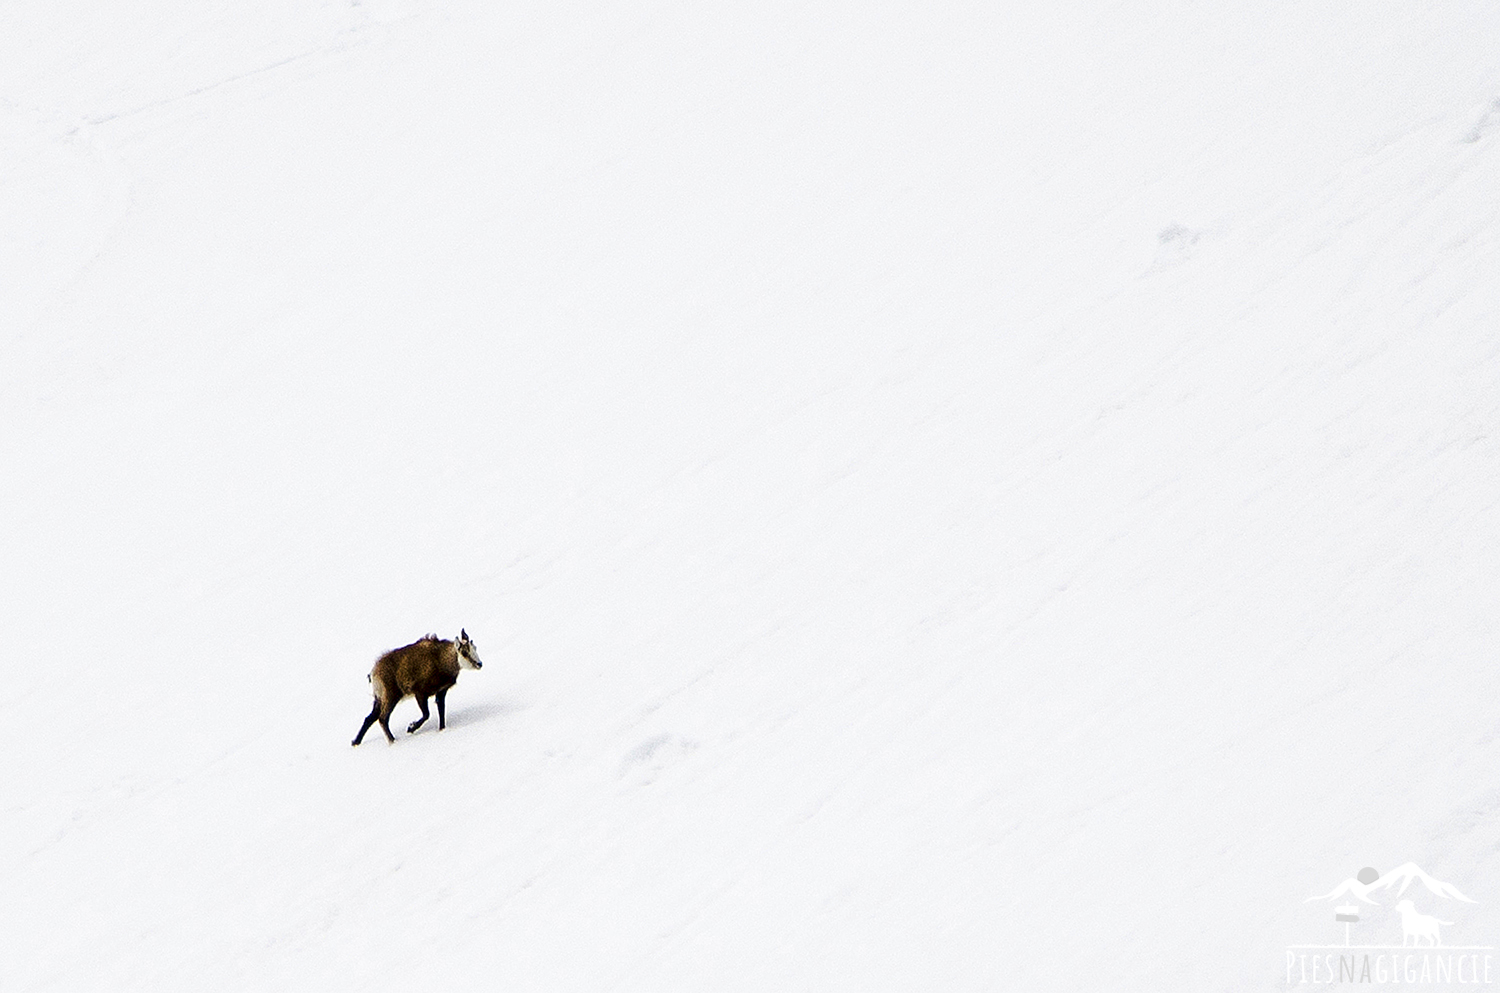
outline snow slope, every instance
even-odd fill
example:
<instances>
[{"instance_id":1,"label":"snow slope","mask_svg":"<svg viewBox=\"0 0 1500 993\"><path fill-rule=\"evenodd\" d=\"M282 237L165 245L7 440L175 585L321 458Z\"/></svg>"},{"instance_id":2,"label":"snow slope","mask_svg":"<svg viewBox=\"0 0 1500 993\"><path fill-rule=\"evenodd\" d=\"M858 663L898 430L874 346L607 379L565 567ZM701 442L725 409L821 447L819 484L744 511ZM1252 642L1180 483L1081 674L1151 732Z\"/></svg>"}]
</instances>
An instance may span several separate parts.
<instances>
[{"instance_id":1,"label":"snow slope","mask_svg":"<svg viewBox=\"0 0 1500 993\"><path fill-rule=\"evenodd\" d=\"M1470 944L1500 937L1495 715L1500 574L1500 84L1493 3L1107 4L679 4L146 0L109 10L72 0L11 0L0 9L0 444L0 710L11 740L0 797L0 973L14 990L331 989L441 982L458 989L1248 989L1287 985L1282 953L1328 916L1302 902L1364 867L1414 862L1479 902L1460 926ZM347 747L369 705L364 673L382 650L464 626L485 656L449 696L450 729Z\"/></svg>"}]
</instances>

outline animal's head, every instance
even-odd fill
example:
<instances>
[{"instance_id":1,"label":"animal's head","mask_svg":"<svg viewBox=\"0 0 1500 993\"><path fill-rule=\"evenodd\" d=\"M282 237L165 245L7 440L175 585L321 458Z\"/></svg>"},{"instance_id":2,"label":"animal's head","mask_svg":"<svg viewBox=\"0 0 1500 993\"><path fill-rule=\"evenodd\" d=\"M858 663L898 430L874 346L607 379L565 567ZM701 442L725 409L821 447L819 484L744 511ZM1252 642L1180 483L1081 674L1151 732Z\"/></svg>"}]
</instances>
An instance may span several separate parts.
<instances>
[{"instance_id":1,"label":"animal's head","mask_svg":"<svg viewBox=\"0 0 1500 993\"><path fill-rule=\"evenodd\" d=\"M456 643L459 662L462 667L476 669L482 668L482 662L477 651L477 647L464 630L461 629L460 636Z\"/></svg>"},{"instance_id":2,"label":"animal's head","mask_svg":"<svg viewBox=\"0 0 1500 993\"><path fill-rule=\"evenodd\" d=\"M1414 911L1414 903L1410 900L1402 900L1395 905L1395 909L1400 912L1405 913L1409 911Z\"/></svg>"}]
</instances>

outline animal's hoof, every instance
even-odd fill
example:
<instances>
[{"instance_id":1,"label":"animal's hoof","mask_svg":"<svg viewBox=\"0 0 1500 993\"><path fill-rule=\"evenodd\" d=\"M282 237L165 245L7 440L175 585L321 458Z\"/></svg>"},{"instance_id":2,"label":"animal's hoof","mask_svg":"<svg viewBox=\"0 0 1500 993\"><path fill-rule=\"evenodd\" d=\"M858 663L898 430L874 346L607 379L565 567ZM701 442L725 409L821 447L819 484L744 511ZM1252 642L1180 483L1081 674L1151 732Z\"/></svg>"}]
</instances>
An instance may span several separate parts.
<instances>
[{"instance_id":1,"label":"animal's hoof","mask_svg":"<svg viewBox=\"0 0 1500 993\"><path fill-rule=\"evenodd\" d=\"M414 733L418 727L417 723L413 723L408 726L407 731L408 734Z\"/></svg>"}]
</instances>

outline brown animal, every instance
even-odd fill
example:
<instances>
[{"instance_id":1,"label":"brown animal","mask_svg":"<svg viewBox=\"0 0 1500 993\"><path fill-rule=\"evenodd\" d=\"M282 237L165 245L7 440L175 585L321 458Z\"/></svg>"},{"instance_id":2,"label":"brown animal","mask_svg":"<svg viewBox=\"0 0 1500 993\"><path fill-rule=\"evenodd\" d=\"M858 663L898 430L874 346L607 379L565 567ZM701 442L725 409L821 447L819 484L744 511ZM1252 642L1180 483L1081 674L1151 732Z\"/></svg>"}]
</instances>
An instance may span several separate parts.
<instances>
[{"instance_id":1,"label":"brown animal","mask_svg":"<svg viewBox=\"0 0 1500 993\"><path fill-rule=\"evenodd\" d=\"M369 676L375 704L351 744L358 747L371 725L378 720L388 740L394 742L388 723L392 710L399 701L408 695L415 697L421 710L421 718L408 725L407 734L413 733L429 718L428 697L436 698L440 730L445 729L445 695L456 682L461 668L481 669L482 665L476 647L465 631L461 630L458 641L438 639L435 634L426 636L414 643L385 653L376 662Z\"/></svg>"}]
</instances>

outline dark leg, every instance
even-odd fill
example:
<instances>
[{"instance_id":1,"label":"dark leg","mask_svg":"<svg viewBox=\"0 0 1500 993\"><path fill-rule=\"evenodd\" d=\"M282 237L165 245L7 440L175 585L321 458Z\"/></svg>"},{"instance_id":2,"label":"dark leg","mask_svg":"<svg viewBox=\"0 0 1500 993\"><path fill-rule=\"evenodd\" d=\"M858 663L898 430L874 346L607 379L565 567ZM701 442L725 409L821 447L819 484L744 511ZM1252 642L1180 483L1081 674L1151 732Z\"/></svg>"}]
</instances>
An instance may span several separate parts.
<instances>
[{"instance_id":1,"label":"dark leg","mask_svg":"<svg viewBox=\"0 0 1500 993\"><path fill-rule=\"evenodd\" d=\"M419 695L416 699L421 711L421 718L413 722L408 726L407 733L410 734L415 732L429 717L429 711L427 697Z\"/></svg>"},{"instance_id":2,"label":"dark leg","mask_svg":"<svg viewBox=\"0 0 1500 993\"><path fill-rule=\"evenodd\" d=\"M361 743L364 736L367 731L379 716L381 705L377 699L370 713L365 719L358 733L351 743L353 746L357 746Z\"/></svg>"},{"instance_id":3,"label":"dark leg","mask_svg":"<svg viewBox=\"0 0 1500 993\"><path fill-rule=\"evenodd\" d=\"M440 725L440 730L445 729L445 699L447 688L438 691L436 695L436 701Z\"/></svg>"}]
</instances>

